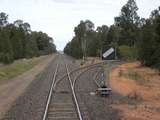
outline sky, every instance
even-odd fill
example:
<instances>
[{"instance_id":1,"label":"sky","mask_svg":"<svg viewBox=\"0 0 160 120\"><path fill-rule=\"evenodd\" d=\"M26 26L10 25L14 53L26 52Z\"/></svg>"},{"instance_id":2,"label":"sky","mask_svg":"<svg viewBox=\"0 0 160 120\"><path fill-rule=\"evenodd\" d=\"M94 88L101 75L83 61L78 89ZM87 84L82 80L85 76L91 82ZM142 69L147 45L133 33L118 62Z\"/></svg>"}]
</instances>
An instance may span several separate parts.
<instances>
[{"instance_id":1,"label":"sky","mask_svg":"<svg viewBox=\"0 0 160 120\"><path fill-rule=\"evenodd\" d=\"M63 50L63 49L66 44L66 43L70 41L74 35L74 27L75 27L79 24L81 20L85 20L88 19L92 21L95 25L95 28L104 24L109 26L113 24L114 24L114 17L119 15L121 9L124 4L126 4L127 0L0 0L0 12L4 12L8 14L9 16L9 22L12 22L18 19L22 19L24 22L28 22L31 26L32 31L42 31L46 33L53 38L58 50ZM140 17L148 18L152 10L157 9L160 4L160 0L136 0L138 7L139 8L138 13Z\"/></svg>"}]
</instances>

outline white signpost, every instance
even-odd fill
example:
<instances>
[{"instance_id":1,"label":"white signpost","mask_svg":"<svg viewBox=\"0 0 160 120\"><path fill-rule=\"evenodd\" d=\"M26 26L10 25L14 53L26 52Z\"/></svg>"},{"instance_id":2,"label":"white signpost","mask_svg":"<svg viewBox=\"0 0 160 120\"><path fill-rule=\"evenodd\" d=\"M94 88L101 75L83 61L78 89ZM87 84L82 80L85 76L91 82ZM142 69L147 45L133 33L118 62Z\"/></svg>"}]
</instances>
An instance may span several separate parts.
<instances>
[{"instance_id":1,"label":"white signpost","mask_svg":"<svg viewBox=\"0 0 160 120\"><path fill-rule=\"evenodd\" d=\"M108 50L104 53L103 52L103 57L106 58L114 52L114 48L111 48Z\"/></svg>"}]
</instances>

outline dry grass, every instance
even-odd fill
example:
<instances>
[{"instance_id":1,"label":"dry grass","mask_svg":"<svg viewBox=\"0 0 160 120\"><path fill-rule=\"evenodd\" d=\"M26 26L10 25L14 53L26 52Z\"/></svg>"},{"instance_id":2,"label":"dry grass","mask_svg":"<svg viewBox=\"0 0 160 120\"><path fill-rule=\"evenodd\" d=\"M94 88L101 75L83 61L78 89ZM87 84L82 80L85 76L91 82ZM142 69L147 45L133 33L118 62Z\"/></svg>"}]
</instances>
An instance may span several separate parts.
<instances>
[{"instance_id":1,"label":"dry grass","mask_svg":"<svg viewBox=\"0 0 160 120\"><path fill-rule=\"evenodd\" d=\"M0 72L0 80L6 80L14 77L20 74L21 74L26 71L32 68L41 61L44 57L38 57L36 58L37 57L30 59L26 59L18 60L11 64L1 67Z\"/></svg>"},{"instance_id":2,"label":"dry grass","mask_svg":"<svg viewBox=\"0 0 160 120\"><path fill-rule=\"evenodd\" d=\"M147 67L142 67L139 62L135 62L131 63L128 63L121 65L111 71L110 76L110 82L113 90L123 96L123 99L118 101L118 104L114 104L112 105L115 109L119 109L121 111L120 115L122 120L159 120L160 116L160 76L158 71ZM130 104L131 102L132 100L134 104Z\"/></svg>"}]
</instances>

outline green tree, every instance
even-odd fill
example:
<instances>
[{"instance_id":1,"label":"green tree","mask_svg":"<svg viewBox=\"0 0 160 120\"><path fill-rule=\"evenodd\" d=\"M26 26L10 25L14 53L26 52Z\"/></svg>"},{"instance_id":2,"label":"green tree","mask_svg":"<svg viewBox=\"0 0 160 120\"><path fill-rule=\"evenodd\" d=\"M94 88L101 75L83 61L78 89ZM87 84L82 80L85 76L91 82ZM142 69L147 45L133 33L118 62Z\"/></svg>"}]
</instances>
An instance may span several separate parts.
<instances>
[{"instance_id":1,"label":"green tree","mask_svg":"<svg viewBox=\"0 0 160 120\"><path fill-rule=\"evenodd\" d=\"M47 35L46 33L40 32L32 32L30 24L26 22L23 22L23 20L15 20L13 24L8 22L8 16L7 14L2 12L1 14L0 12L0 62L6 63L10 63L14 61L14 59L18 59L27 57L28 58L32 57L46 54L50 54L54 52L56 52L56 47L52 38Z\"/></svg>"},{"instance_id":2,"label":"green tree","mask_svg":"<svg viewBox=\"0 0 160 120\"><path fill-rule=\"evenodd\" d=\"M6 13L2 12L0 14L0 27L5 27L3 26L7 25L8 21L8 15Z\"/></svg>"},{"instance_id":3,"label":"green tree","mask_svg":"<svg viewBox=\"0 0 160 120\"><path fill-rule=\"evenodd\" d=\"M73 37L72 41L68 43L67 44L64 49L64 52L67 54L72 56L76 58L82 58L83 55L82 52L81 46L79 44L79 40L75 37Z\"/></svg>"},{"instance_id":4,"label":"green tree","mask_svg":"<svg viewBox=\"0 0 160 120\"><path fill-rule=\"evenodd\" d=\"M9 24L6 28L11 32L7 33L9 34L9 38L13 48L14 59L19 59L24 57L24 49L25 43L24 38L25 40L25 34L23 29L22 28L18 28L13 25L14 24Z\"/></svg>"},{"instance_id":5,"label":"green tree","mask_svg":"<svg viewBox=\"0 0 160 120\"><path fill-rule=\"evenodd\" d=\"M110 40L107 38L109 29L108 26L104 25L100 26L102 27L97 27L97 31L96 29L97 33L96 38L97 39L97 43L96 43L98 48L97 51L97 53L100 53L98 54L102 56L103 49L107 47L105 46L109 46L110 44Z\"/></svg>"},{"instance_id":6,"label":"green tree","mask_svg":"<svg viewBox=\"0 0 160 120\"><path fill-rule=\"evenodd\" d=\"M86 57L87 53L88 49L87 51L87 46L88 42L87 44L88 40L86 39L90 38L87 36L91 33L89 32L92 32L94 28L94 24L89 20L85 20L87 21L81 21L79 25L77 27L76 26L74 30L76 38L78 39L80 46L81 44L81 49L84 57Z\"/></svg>"},{"instance_id":7,"label":"green tree","mask_svg":"<svg viewBox=\"0 0 160 120\"><path fill-rule=\"evenodd\" d=\"M144 65L156 67L156 68L160 69L160 51L159 53L160 49L160 31L159 33L160 29L160 7L156 10L155 10L151 13L151 17L145 21L145 24L143 26L141 32L142 30L142 35L141 40L139 44L139 57L141 61Z\"/></svg>"},{"instance_id":8,"label":"green tree","mask_svg":"<svg viewBox=\"0 0 160 120\"><path fill-rule=\"evenodd\" d=\"M2 61L4 63L9 63L13 62L13 52L12 45L9 38L8 33L9 33L8 29L4 28L2 29L1 27L0 32L0 61Z\"/></svg>"},{"instance_id":9,"label":"green tree","mask_svg":"<svg viewBox=\"0 0 160 120\"><path fill-rule=\"evenodd\" d=\"M121 45L126 44L124 45L135 46L138 38L137 38L138 33L138 29L139 21L140 20L138 14L137 15L138 8L136 3L135 0L128 0L127 4L122 7L120 16L119 17L115 17L115 24L121 28L121 30L119 38L120 41L119 42Z\"/></svg>"}]
</instances>

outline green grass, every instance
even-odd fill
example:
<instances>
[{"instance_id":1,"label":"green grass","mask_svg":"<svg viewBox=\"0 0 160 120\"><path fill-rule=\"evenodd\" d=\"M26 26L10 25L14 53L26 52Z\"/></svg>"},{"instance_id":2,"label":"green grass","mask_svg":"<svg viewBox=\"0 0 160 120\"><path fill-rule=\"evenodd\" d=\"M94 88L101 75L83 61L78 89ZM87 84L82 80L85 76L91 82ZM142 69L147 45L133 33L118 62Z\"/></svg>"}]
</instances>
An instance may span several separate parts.
<instances>
[{"instance_id":1,"label":"green grass","mask_svg":"<svg viewBox=\"0 0 160 120\"><path fill-rule=\"evenodd\" d=\"M25 59L16 61L13 63L5 66L1 68L0 69L0 80L5 80L10 79L20 74L21 74L26 71L30 69L35 65L38 63L39 59L35 58L31 59Z\"/></svg>"},{"instance_id":2,"label":"green grass","mask_svg":"<svg viewBox=\"0 0 160 120\"><path fill-rule=\"evenodd\" d=\"M138 55L137 54L137 48L133 47L130 47L126 45L121 45L120 47L119 45L118 51L121 58L128 61L132 61L136 60Z\"/></svg>"},{"instance_id":3,"label":"green grass","mask_svg":"<svg viewBox=\"0 0 160 120\"><path fill-rule=\"evenodd\" d=\"M119 75L124 77L127 78L131 79L132 80L140 81L144 81L144 78L136 72L132 70L129 70L125 72L121 71L120 71Z\"/></svg>"}]
</instances>

